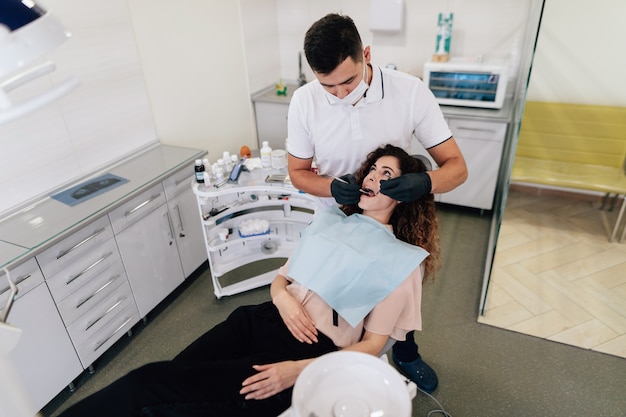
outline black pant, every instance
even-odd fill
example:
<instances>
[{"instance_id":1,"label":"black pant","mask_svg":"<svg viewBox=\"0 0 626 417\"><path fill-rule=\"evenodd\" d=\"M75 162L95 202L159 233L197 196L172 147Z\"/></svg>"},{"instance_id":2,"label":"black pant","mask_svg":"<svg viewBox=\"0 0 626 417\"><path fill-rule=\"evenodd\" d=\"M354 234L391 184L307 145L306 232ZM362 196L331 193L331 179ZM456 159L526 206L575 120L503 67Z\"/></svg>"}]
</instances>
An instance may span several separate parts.
<instances>
[{"instance_id":1,"label":"black pant","mask_svg":"<svg viewBox=\"0 0 626 417\"><path fill-rule=\"evenodd\" d=\"M418 346L414 339L414 331L408 332L404 341L398 341L392 346L393 351L400 360L408 362L415 360L420 356L418 350Z\"/></svg>"},{"instance_id":2,"label":"black pant","mask_svg":"<svg viewBox=\"0 0 626 417\"><path fill-rule=\"evenodd\" d=\"M256 372L251 365L310 358L338 350L331 340L321 333L318 337L319 342L312 345L298 342L289 332L271 301L257 306L239 307L225 320L199 338L171 361L152 363L131 372L102 390L76 404L63 413L61 417L115 417L134 416L157 417L210 417L277 416L291 405L291 388L265 400L245 400L239 393L243 380Z\"/></svg>"}]
</instances>

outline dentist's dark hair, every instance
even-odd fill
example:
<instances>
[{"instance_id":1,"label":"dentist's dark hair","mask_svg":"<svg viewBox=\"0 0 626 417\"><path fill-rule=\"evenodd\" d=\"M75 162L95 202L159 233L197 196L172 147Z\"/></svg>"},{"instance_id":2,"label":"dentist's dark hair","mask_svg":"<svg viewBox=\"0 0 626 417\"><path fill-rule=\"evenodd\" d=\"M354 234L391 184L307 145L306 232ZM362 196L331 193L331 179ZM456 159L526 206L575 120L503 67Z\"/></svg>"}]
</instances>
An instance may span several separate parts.
<instances>
[{"instance_id":1,"label":"dentist's dark hair","mask_svg":"<svg viewBox=\"0 0 626 417\"><path fill-rule=\"evenodd\" d=\"M389 222L397 238L407 243L419 246L431 253L424 261L425 271L424 277L433 279L440 266L440 251L438 229L438 219L433 194L427 194L413 202L404 202L397 205L392 214ZM401 148L389 144L370 153L355 175L358 184L362 184L365 178L378 159L384 156L390 156L398 158L401 174L427 172L423 161L410 155ZM363 210L356 205L348 205L341 208L343 212L347 214L362 213Z\"/></svg>"},{"instance_id":2,"label":"dentist's dark hair","mask_svg":"<svg viewBox=\"0 0 626 417\"><path fill-rule=\"evenodd\" d=\"M330 73L338 67L346 58L351 57L355 63L363 61L363 47L360 35L352 19L347 16L336 14L329 14L314 23L308 30L305 35L304 42L304 49L305 55L310 66L313 71L325 75Z\"/></svg>"}]
</instances>

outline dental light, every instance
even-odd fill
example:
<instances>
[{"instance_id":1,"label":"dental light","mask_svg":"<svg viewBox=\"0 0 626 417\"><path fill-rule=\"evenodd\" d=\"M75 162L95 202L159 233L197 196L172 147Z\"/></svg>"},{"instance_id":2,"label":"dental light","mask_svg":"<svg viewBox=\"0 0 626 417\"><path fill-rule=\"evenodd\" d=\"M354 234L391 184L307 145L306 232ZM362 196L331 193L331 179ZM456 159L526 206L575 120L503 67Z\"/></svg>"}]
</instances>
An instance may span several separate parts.
<instances>
[{"instance_id":1,"label":"dental light","mask_svg":"<svg viewBox=\"0 0 626 417\"><path fill-rule=\"evenodd\" d=\"M413 382L407 381L388 363L372 355L344 350L323 355L312 362L304 369L297 379L292 394L292 406L279 417L302 417L317 416L340 417L410 417L412 410L411 400L415 397L417 389Z\"/></svg>"},{"instance_id":2,"label":"dental light","mask_svg":"<svg viewBox=\"0 0 626 417\"><path fill-rule=\"evenodd\" d=\"M1 0L0 5L0 125L32 112L60 98L78 86L79 82L76 77L71 77L59 84L30 98L14 103L8 93L42 76L53 72L56 68L54 64L50 62L32 66L39 59L65 41L70 35L53 15L39 6L32 0Z\"/></svg>"}]
</instances>

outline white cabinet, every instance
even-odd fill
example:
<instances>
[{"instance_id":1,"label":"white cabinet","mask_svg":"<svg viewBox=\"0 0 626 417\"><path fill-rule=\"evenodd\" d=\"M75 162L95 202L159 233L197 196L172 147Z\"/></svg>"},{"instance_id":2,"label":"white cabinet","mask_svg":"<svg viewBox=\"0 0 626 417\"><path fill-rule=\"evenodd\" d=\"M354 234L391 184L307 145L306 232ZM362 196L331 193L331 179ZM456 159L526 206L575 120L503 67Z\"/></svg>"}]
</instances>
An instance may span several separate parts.
<instances>
[{"instance_id":1,"label":"white cabinet","mask_svg":"<svg viewBox=\"0 0 626 417\"><path fill-rule=\"evenodd\" d=\"M115 236L140 316L144 317L162 300L184 281L184 276L178 253L173 222L167 207L163 186L159 183L111 212L109 216L115 232Z\"/></svg>"},{"instance_id":2,"label":"white cabinet","mask_svg":"<svg viewBox=\"0 0 626 417\"><path fill-rule=\"evenodd\" d=\"M18 294L7 320L13 326L22 330L22 334L15 349L11 353L9 357L27 397L36 410L40 409L79 375L83 369L57 309L35 259L31 259L9 271L11 279L18 284ZM0 305L5 306L8 295L5 273L0 273Z\"/></svg>"},{"instance_id":3,"label":"white cabinet","mask_svg":"<svg viewBox=\"0 0 626 417\"><path fill-rule=\"evenodd\" d=\"M24 332L10 357L28 395L39 410L51 400L120 338L183 280L182 258L185 271L192 271L207 258L196 202L189 188L193 161L206 155L206 151L160 145L141 151L134 157L109 166L110 172L128 180L126 184L109 190L86 202L69 207L54 198L46 197L15 214L0 219L0 266L9 268L12 280L19 281L17 299L8 317L8 322ZM8 285L0 268L0 310L4 307L9 295ZM177 246L185 247L189 244L180 235L196 240L196 252L178 253ZM171 206L166 205L166 192L171 198ZM141 302L141 317L137 306ZM164 191L161 181L169 188Z\"/></svg>"},{"instance_id":4,"label":"white cabinet","mask_svg":"<svg viewBox=\"0 0 626 417\"><path fill-rule=\"evenodd\" d=\"M264 180L267 174L272 173L266 170L255 170L251 173L243 173L238 184L230 184L220 188L208 188L203 185L194 184L193 189L198 201L209 263L216 297L220 298L225 295L231 295L269 284L276 275L277 268L262 272L257 268L247 268L248 274L244 279L234 282L226 282L224 278L232 271L258 261L273 259L281 260L290 256L299 241L301 232L312 220L316 201L311 196L301 193L289 184L267 184ZM269 228L262 233L254 235L246 233L242 236L240 227L244 221L254 219L267 221ZM224 229L229 230L227 239L220 238L219 232Z\"/></svg>"},{"instance_id":5,"label":"white cabinet","mask_svg":"<svg viewBox=\"0 0 626 417\"><path fill-rule=\"evenodd\" d=\"M260 150L263 141L268 141L269 145L272 149L284 149L287 136L288 124L287 120L290 101L294 91L298 88L298 84L288 84L286 87L286 95L277 95L274 84L271 86L253 95L252 99L254 107L256 122L258 142Z\"/></svg>"},{"instance_id":6,"label":"white cabinet","mask_svg":"<svg viewBox=\"0 0 626 417\"><path fill-rule=\"evenodd\" d=\"M435 201L451 204L488 210L492 209L498 175L507 127L507 122L501 122L455 118L449 118L448 123L453 135L464 157L468 170L468 177L466 181L452 191L435 195ZM435 170L438 166L423 147L414 139L411 149L411 153L425 155L431 162Z\"/></svg>"},{"instance_id":7,"label":"white cabinet","mask_svg":"<svg viewBox=\"0 0 626 417\"><path fill-rule=\"evenodd\" d=\"M182 171L163 181L170 217L172 221L179 255L185 278L190 276L197 268L207 261L207 254L205 248L201 222L198 213L198 209L195 197L190 186L193 180L192 169Z\"/></svg>"},{"instance_id":8,"label":"white cabinet","mask_svg":"<svg viewBox=\"0 0 626 417\"><path fill-rule=\"evenodd\" d=\"M83 367L88 368L110 346L132 328L140 320L137 308L133 299L108 217L103 216L39 254L37 258L45 277L47 285L75 348Z\"/></svg>"},{"instance_id":9,"label":"white cabinet","mask_svg":"<svg viewBox=\"0 0 626 417\"><path fill-rule=\"evenodd\" d=\"M454 137L465 159L468 170L468 177L466 182L449 192L440 195L440 202L488 210L492 209L501 158L507 127L507 123L478 120L457 119L451 118L448 122Z\"/></svg>"},{"instance_id":10,"label":"white cabinet","mask_svg":"<svg viewBox=\"0 0 626 417\"><path fill-rule=\"evenodd\" d=\"M287 130L288 104L278 103L256 102L254 106L257 124L257 132L259 145L259 149L264 141L268 141L269 145L272 149L284 149L287 136Z\"/></svg>"}]
</instances>

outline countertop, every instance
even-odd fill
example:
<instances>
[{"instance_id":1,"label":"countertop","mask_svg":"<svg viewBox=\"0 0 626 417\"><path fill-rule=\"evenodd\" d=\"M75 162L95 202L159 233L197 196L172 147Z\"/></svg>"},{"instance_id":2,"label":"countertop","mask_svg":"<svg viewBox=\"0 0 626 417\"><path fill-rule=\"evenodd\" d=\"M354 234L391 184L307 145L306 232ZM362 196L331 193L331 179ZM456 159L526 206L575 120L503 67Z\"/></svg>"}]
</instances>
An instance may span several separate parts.
<instances>
[{"instance_id":1,"label":"countertop","mask_svg":"<svg viewBox=\"0 0 626 417\"><path fill-rule=\"evenodd\" d=\"M502 108L496 109L444 105L440 105L445 117L456 117L487 120L509 122L512 120L513 108L513 102L512 97L506 97ZM280 96L276 94L274 84L252 95L252 102L258 102L280 104L289 105L293 92L298 88L298 84L287 84L287 96Z\"/></svg>"},{"instance_id":2,"label":"countertop","mask_svg":"<svg viewBox=\"0 0 626 417\"><path fill-rule=\"evenodd\" d=\"M502 108L498 109L481 108L473 107L467 107L444 105L439 105L445 117L456 117L487 120L509 122L512 120L513 110L513 101L512 97L505 97Z\"/></svg>"},{"instance_id":3,"label":"countertop","mask_svg":"<svg viewBox=\"0 0 626 417\"><path fill-rule=\"evenodd\" d=\"M298 84L293 84L287 83L286 85L287 87L286 96L276 94L275 85L272 85L252 95L252 102L262 102L269 103L284 104L288 105L294 92L298 88Z\"/></svg>"},{"instance_id":4,"label":"countertop","mask_svg":"<svg viewBox=\"0 0 626 417\"><path fill-rule=\"evenodd\" d=\"M127 179L127 183L111 189L102 194L71 207L51 197L54 193L40 199L0 220L0 268L20 263L27 258L34 256L60 240L109 212L125 202L132 196L163 180L169 175L183 168L192 166L194 160L203 157L208 152L195 149L163 145L159 144L142 151L137 155L119 162L112 164L104 169L81 178L66 189L88 180L109 173ZM194 176L191 168L189 175Z\"/></svg>"}]
</instances>

